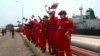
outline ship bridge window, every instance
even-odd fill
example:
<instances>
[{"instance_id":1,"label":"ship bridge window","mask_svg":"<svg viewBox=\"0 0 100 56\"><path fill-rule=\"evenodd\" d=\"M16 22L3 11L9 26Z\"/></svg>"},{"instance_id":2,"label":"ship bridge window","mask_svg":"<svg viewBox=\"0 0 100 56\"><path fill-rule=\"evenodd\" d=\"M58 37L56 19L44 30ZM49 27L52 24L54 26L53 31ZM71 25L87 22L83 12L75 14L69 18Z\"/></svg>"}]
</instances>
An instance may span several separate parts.
<instances>
[{"instance_id":1,"label":"ship bridge window","mask_svg":"<svg viewBox=\"0 0 100 56\"><path fill-rule=\"evenodd\" d=\"M89 10L87 13L86 11L86 15L90 15L90 14Z\"/></svg>"},{"instance_id":2,"label":"ship bridge window","mask_svg":"<svg viewBox=\"0 0 100 56\"><path fill-rule=\"evenodd\" d=\"M87 18L92 19L96 19L95 16L94 10L91 8L89 8L86 12Z\"/></svg>"}]
</instances>

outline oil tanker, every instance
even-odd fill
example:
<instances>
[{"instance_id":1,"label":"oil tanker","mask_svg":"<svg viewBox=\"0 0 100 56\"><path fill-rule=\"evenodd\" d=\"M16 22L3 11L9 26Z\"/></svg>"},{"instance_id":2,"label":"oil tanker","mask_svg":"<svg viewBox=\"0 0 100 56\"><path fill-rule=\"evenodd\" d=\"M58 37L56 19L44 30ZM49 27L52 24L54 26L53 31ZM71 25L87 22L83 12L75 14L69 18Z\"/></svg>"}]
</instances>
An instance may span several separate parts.
<instances>
[{"instance_id":1,"label":"oil tanker","mask_svg":"<svg viewBox=\"0 0 100 56\"><path fill-rule=\"evenodd\" d=\"M86 15L83 15L82 12L83 8L81 8L83 7L79 8L80 12L80 15L74 15L73 14L72 19L74 23L75 29L74 34L78 34L89 35L100 35L100 19L96 17L93 9L91 8L90 7L87 11L86 9Z\"/></svg>"}]
</instances>

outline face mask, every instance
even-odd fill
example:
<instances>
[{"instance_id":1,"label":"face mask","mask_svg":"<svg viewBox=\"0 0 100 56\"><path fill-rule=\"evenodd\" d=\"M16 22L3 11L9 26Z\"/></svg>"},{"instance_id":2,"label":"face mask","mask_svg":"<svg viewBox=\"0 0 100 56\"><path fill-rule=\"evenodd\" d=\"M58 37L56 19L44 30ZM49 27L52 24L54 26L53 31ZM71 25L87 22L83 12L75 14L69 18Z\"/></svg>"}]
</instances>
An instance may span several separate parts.
<instances>
[{"instance_id":1,"label":"face mask","mask_svg":"<svg viewBox=\"0 0 100 56\"><path fill-rule=\"evenodd\" d=\"M50 13L49 17L53 16L51 15Z\"/></svg>"},{"instance_id":2,"label":"face mask","mask_svg":"<svg viewBox=\"0 0 100 56\"><path fill-rule=\"evenodd\" d=\"M65 18L65 15L60 15L60 18Z\"/></svg>"}]
</instances>

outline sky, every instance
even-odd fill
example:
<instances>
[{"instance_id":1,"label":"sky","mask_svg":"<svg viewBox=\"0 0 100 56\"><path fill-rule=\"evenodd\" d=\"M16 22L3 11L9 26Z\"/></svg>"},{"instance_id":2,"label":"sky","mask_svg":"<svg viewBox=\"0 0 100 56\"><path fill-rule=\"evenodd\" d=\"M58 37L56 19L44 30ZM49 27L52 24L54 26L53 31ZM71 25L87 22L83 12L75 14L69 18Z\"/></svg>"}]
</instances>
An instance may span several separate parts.
<instances>
[{"instance_id":1,"label":"sky","mask_svg":"<svg viewBox=\"0 0 100 56\"><path fill-rule=\"evenodd\" d=\"M83 6L83 14L86 14L86 10L89 8L93 8L94 12L95 10L95 15L100 18L100 10L99 12L100 8L99 6L100 4L100 0L0 0L0 27L3 27L8 24L12 24L16 25L18 20L21 21L22 19L22 4L20 4L23 3L24 8L23 12L24 10L24 17L29 18L30 18L33 13L37 19L37 15L38 16L42 17L47 14L44 7L47 3L48 6L50 6L54 3L59 3L59 4L56 10L56 16L59 16L57 15L60 10L66 10L66 11L68 15L66 16L72 17L73 14L78 15L80 14L79 8L80 8L82 4ZM18 2L17 2L15 1L20 1ZM18 3L20 2L21 2L22 3Z\"/></svg>"}]
</instances>

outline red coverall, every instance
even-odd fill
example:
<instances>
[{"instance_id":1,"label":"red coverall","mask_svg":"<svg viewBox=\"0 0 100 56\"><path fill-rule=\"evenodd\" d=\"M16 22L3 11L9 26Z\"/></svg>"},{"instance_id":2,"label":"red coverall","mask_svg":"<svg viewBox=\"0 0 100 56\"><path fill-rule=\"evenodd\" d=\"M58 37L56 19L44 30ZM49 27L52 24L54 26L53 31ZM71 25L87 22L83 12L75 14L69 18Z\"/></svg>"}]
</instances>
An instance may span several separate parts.
<instances>
[{"instance_id":1,"label":"red coverall","mask_svg":"<svg viewBox=\"0 0 100 56\"><path fill-rule=\"evenodd\" d=\"M20 31L22 34L24 32L24 28L21 28Z\"/></svg>"},{"instance_id":2,"label":"red coverall","mask_svg":"<svg viewBox=\"0 0 100 56\"><path fill-rule=\"evenodd\" d=\"M64 50L66 52L67 56L72 56L71 47L71 34L73 33L74 25L73 27L73 22L68 18L64 19L60 19L57 23L57 27L56 38L56 44L57 52L57 56L64 56ZM67 36L66 34L65 36L66 32L68 32Z\"/></svg>"},{"instance_id":3,"label":"red coverall","mask_svg":"<svg viewBox=\"0 0 100 56\"><path fill-rule=\"evenodd\" d=\"M25 25L24 30L24 34L26 37L27 33L27 29L26 31L27 27Z\"/></svg>"},{"instance_id":4,"label":"red coverall","mask_svg":"<svg viewBox=\"0 0 100 56\"><path fill-rule=\"evenodd\" d=\"M45 52L46 50L46 45L48 37L48 31L47 27L48 29L47 23L48 25L48 21L45 22L44 23L43 21L42 26L43 37L42 44L43 46L42 51Z\"/></svg>"},{"instance_id":5,"label":"red coverall","mask_svg":"<svg viewBox=\"0 0 100 56\"><path fill-rule=\"evenodd\" d=\"M35 21L31 21L32 31L31 30L32 37L32 41L35 45L35 28L34 24L35 26Z\"/></svg>"},{"instance_id":6,"label":"red coverall","mask_svg":"<svg viewBox=\"0 0 100 56\"><path fill-rule=\"evenodd\" d=\"M29 25L28 27L28 36L30 41L32 41L31 29Z\"/></svg>"},{"instance_id":7,"label":"red coverall","mask_svg":"<svg viewBox=\"0 0 100 56\"><path fill-rule=\"evenodd\" d=\"M24 25L23 30L23 34L26 35L26 29L25 31L26 27Z\"/></svg>"},{"instance_id":8,"label":"red coverall","mask_svg":"<svg viewBox=\"0 0 100 56\"><path fill-rule=\"evenodd\" d=\"M26 30L25 28L26 32L26 35L29 41L33 40L30 38L32 38L31 35L31 30L30 32L31 28L30 30L29 26L26 26Z\"/></svg>"},{"instance_id":9,"label":"red coverall","mask_svg":"<svg viewBox=\"0 0 100 56\"><path fill-rule=\"evenodd\" d=\"M40 44L38 44L41 49L44 48L43 45L43 36L42 27L43 23L44 22L40 21L37 26L38 28L38 43Z\"/></svg>"},{"instance_id":10,"label":"red coverall","mask_svg":"<svg viewBox=\"0 0 100 56\"><path fill-rule=\"evenodd\" d=\"M39 44L39 34L40 32L39 27L39 23L36 21L34 21L33 28L32 33L33 31L34 39L36 46L40 45Z\"/></svg>"},{"instance_id":11,"label":"red coverall","mask_svg":"<svg viewBox=\"0 0 100 56\"><path fill-rule=\"evenodd\" d=\"M27 27L25 25L23 30L25 31L23 32L26 37L27 37Z\"/></svg>"},{"instance_id":12,"label":"red coverall","mask_svg":"<svg viewBox=\"0 0 100 56\"><path fill-rule=\"evenodd\" d=\"M55 43L56 31L56 24L58 20L58 18L53 15L52 15L49 21L48 22L48 39L49 51L51 54L55 52ZM51 52L51 50L52 50L52 51Z\"/></svg>"}]
</instances>

